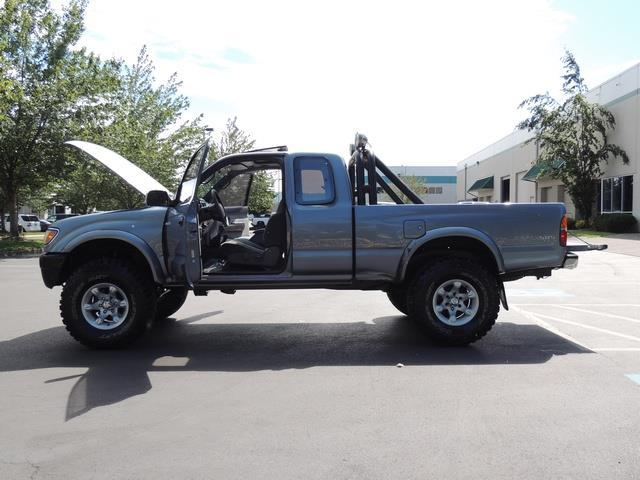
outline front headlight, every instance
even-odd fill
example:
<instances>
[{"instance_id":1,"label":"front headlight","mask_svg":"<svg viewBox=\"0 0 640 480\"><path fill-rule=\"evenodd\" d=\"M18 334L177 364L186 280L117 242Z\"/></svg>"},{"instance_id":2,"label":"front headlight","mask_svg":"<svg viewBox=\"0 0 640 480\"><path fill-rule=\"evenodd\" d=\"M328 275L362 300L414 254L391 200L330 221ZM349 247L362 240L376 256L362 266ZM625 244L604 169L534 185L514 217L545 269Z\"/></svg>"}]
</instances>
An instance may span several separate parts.
<instances>
[{"instance_id":1,"label":"front headlight","mask_svg":"<svg viewBox=\"0 0 640 480\"><path fill-rule=\"evenodd\" d=\"M48 228L45 233L44 240L44 245L48 245L50 243L55 239L59 232L60 231L56 228Z\"/></svg>"}]
</instances>

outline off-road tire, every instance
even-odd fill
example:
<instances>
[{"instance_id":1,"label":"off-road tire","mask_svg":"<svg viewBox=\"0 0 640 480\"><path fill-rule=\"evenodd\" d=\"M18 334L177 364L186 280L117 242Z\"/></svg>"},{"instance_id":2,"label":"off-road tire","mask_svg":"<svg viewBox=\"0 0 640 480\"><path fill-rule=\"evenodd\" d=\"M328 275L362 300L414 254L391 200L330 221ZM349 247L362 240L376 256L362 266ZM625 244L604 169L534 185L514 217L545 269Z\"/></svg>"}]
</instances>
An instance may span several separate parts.
<instances>
[{"instance_id":1,"label":"off-road tire","mask_svg":"<svg viewBox=\"0 0 640 480\"><path fill-rule=\"evenodd\" d=\"M414 318L429 338L439 344L455 346L464 346L476 341L483 337L494 326L500 307L498 283L496 276L486 267L472 259L451 257L427 265L412 278L409 285L407 300L407 305L410 316ZM436 293L436 289L445 282L454 279L460 279L471 284L475 289L478 295L478 310L474 317L466 324L458 326L447 325L438 318L433 307L433 297Z\"/></svg>"},{"instance_id":2,"label":"off-road tire","mask_svg":"<svg viewBox=\"0 0 640 480\"><path fill-rule=\"evenodd\" d=\"M116 258L100 258L83 264L72 273L64 285L60 302L60 308L63 324L74 339L91 348L104 349L125 347L142 335L155 316L157 295L152 279L146 274L127 262ZM128 297L129 309L123 323L110 330L101 330L90 325L83 316L81 302L84 294L91 286L103 282L112 283L121 289Z\"/></svg>"},{"instance_id":3,"label":"off-road tire","mask_svg":"<svg viewBox=\"0 0 640 480\"><path fill-rule=\"evenodd\" d=\"M189 290L185 288L171 288L173 289L168 289L161 293L157 300L156 319L164 319L169 317L178 311L186 301Z\"/></svg>"},{"instance_id":4,"label":"off-road tire","mask_svg":"<svg viewBox=\"0 0 640 480\"><path fill-rule=\"evenodd\" d=\"M397 287L389 290L388 289L386 293L390 301L397 310L406 315L408 315L407 296L407 292L405 288Z\"/></svg>"}]
</instances>

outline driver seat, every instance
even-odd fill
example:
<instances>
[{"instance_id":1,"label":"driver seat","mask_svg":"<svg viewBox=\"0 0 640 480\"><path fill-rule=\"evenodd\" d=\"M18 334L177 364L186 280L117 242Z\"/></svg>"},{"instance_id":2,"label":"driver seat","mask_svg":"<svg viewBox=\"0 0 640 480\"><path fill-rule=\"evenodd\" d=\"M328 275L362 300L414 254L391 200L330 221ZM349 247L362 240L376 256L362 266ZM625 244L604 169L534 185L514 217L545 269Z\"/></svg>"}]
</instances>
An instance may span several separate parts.
<instances>
[{"instance_id":1,"label":"driver seat","mask_svg":"<svg viewBox=\"0 0 640 480\"><path fill-rule=\"evenodd\" d=\"M286 247L286 234L287 230L286 215L286 205L283 199L278 206L275 214L271 216L267 224L261 241L242 237L228 240L221 244L220 249L221 256L229 263L235 265L274 267L282 260Z\"/></svg>"}]
</instances>

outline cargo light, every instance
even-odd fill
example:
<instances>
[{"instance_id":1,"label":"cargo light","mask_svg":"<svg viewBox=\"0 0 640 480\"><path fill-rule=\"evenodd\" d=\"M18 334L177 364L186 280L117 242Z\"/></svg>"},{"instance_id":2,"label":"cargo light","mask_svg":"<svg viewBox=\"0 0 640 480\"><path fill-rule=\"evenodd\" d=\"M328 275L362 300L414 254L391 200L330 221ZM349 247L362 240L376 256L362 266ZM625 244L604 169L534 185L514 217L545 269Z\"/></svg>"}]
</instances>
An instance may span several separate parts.
<instances>
[{"instance_id":1,"label":"cargo light","mask_svg":"<svg viewBox=\"0 0 640 480\"><path fill-rule=\"evenodd\" d=\"M59 232L59 230L55 228L50 228L45 232L44 241L44 245L48 244L55 239Z\"/></svg>"},{"instance_id":2,"label":"cargo light","mask_svg":"<svg viewBox=\"0 0 640 480\"><path fill-rule=\"evenodd\" d=\"M565 247L567 246L568 230L568 226L567 215L565 214L562 218L560 225L560 234L559 238L560 242L560 246Z\"/></svg>"}]
</instances>

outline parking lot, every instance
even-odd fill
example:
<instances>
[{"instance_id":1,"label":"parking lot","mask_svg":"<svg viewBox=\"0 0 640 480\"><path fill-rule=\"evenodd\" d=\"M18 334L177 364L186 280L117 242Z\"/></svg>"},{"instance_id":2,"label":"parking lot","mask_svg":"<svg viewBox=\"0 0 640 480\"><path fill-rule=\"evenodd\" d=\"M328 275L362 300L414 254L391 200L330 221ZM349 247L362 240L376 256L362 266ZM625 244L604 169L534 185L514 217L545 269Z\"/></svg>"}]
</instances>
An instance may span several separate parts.
<instances>
[{"instance_id":1,"label":"parking lot","mask_svg":"<svg viewBox=\"0 0 640 480\"><path fill-rule=\"evenodd\" d=\"M605 252L582 253L578 270L557 272L547 280L524 279L507 285L510 310L501 312L498 323L485 339L467 348L439 348L426 341L409 319L395 311L382 292L312 291L244 291L231 296L213 292L207 297L191 297L174 318L158 323L138 344L125 351L89 351L71 339L61 325L58 310L59 287L50 291L42 285L36 259L0 259L0 478L367 478L638 478L640 474L640 256Z\"/></svg>"}]
</instances>

